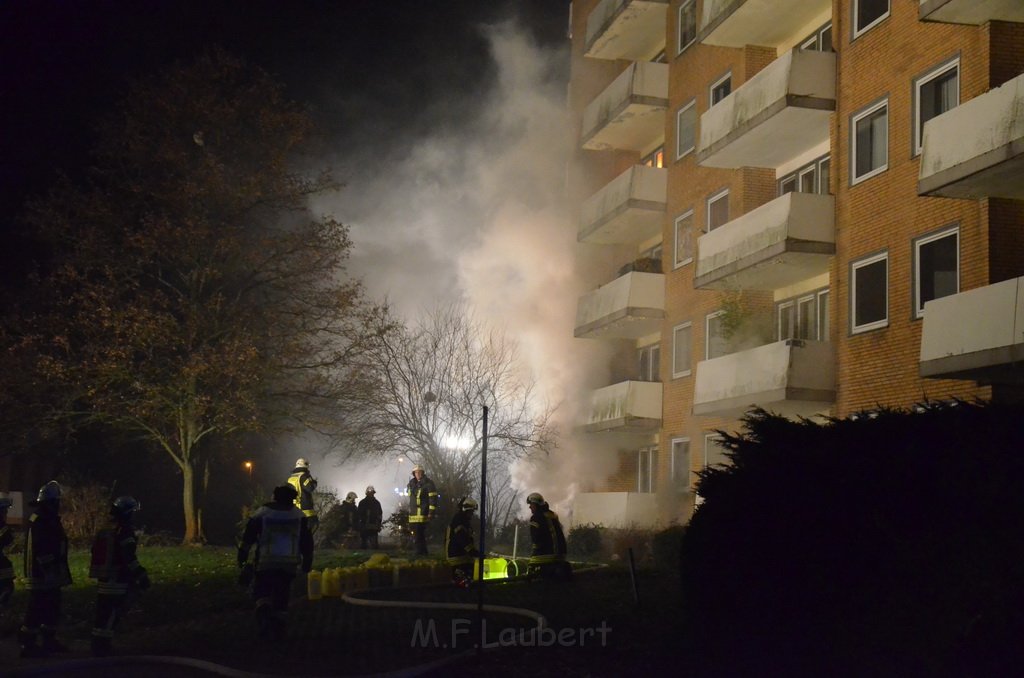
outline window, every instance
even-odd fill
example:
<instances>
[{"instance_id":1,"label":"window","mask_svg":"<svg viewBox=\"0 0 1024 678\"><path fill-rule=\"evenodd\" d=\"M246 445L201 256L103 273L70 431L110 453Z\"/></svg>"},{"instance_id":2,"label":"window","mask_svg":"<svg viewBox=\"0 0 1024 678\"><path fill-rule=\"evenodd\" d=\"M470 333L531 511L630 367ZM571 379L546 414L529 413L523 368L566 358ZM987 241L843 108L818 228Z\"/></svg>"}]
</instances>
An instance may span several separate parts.
<instances>
[{"instance_id":1,"label":"window","mask_svg":"<svg viewBox=\"0 0 1024 678\"><path fill-rule=\"evenodd\" d=\"M637 491L640 493L649 493L656 492L657 486L657 447L645 447L638 450L638 482Z\"/></svg>"},{"instance_id":2,"label":"window","mask_svg":"<svg viewBox=\"0 0 1024 678\"><path fill-rule=\"evenodd\" d=\"M695 100L692 100L677 111L676 128L676 159L680 159L693 151L695 147L696 125L696 111Z\"/></svg>"},{"instance_id":3,"label":"window","mask_svg":"<svg viewBox=\"0 0 1024 678\"><path fill-rule=\"evenodd\" d=\"M672 370L673 378L688 376L691 372L692 330L692 323L687 322L677 326L673 330L673 357Z\"/></svg>"},{"instance_id":4,"label":"window","mask_svg":"<svg viewBox=\"0 0 1024 678\"><path fill-rule=\"evenodd\" d=\"M851 304L852 334L888 326L887 276L887 253L882 253L851 263Z\"/></svg>"},{"instance_id":5,"label":"window","mask_svg":"<svg viewBox=\"0 0 1024 678\"><path fill-rule=\"evenodd\" d=\"M817 312L818 338L822 341L829 341L830 337L829 290L824 290L817 293Z\"/></svg>"},{"instance_id":6,"label":"window","mask_svg":"<svg viewBox=\"0 0 1024 678\"><path fill-rule=\"evenodd\" d=\"M830 161L829 156L826 155L811 162L784 176L778 180L778 192L780 196L790 192L817 193L829 194L829 175Z\"/></svg>"},{"instance_id":7,"label":"window","mask_svg":"<svg viewBox=\"0 0 1024 678\"><path fill-rule=\"evenodd\" d=\"M724 311L718 311L706 316L705 351L705 359L709 360L718 357L726 355L730 352L727 340L724 335L724 329L723 325L724 315Z\"/></svg>"},{"instance_id":8,"label":"window","mask_svg":"<svg viewBox=\"0 0 1024 678\"><path fill-rule=\"evenodd\" d=\"M806 340L814 340L818 339L817 332L817 321L815 309L815 295L809 295L809 296L798 299L796 303L796 320L795 335L797 339Z\"/></svg>"},{"instance_id":9,"label":"window","mask_svg":"<svg viewBox=\"0 0 1024 678\"><path fill-rule=\"evenodd\" d=\"M795 334L796 318L796 306L794 301L789 301L778 304L777 309L777 332L779 340L785 340L793 338Z\"/></svg>"},{"instance_id":10,"label":"window","mask_svg":"<svg viewBox=\"0 0 1024 678\"><path fill-rule=\"evenodd\" d=\"M690 488L691 475L690 468L690 453L689 455L690 442L688 438L677 438L671 440L671 470L670 468L672 487L678 492L687 492Z\"/></svg>"},{"instance_id":11,"label":"window","mask_svg":"<svg viewBox=\"0 0 1024 678\"><path fill-rule=\"evenodd\" d=\"M638 380L649 382L660 382L660 344L655 343L638 349Z\"/></svg>"},{"instance_id":12,"label":"window","mask_svg":"<svg viewBox=\"0 0 1024 678\"><path fill-rule=\"evenodd\" d=\"M728 450L722 443L721 437L718 434L710 433L705 435L704 442L704 467L727 465L731 462L727 455Z\"/></svg>"},{"instance_id":13,"label":"window","mask_svg":"<svg viewBox=\"0 0 1024 678\"><path fill-rule=\"evenodd\" d=\"M852 183L856 184L887 169L888 135L888 113L887 100L884 100L852 116L850 126L853 131L851 138Z\"/></svg>"},{"instance_id":14,"label":"window","mask_svg":"<svg viewBox=\"0 0 1024 678\"><path fill-rule=\"evenodd\" d=\"M776 331L779 340L794 339L809 340L814 341L819 340L824 341L828 340L827 312L828 290L826 289L807 294L803 296L782 301L776 304L776 312L777 322Z\"/></svg>"},{"instance_id":15,"label":"window","mask_svg":"<svg viewBox=\"0 0 1024 678\"><path fill-rule=\"evenodd\" d=\"M829 52L833 51L832 34L832 23L828 22L800 43L799 49L802 51L816 51Z\"/></svg>"},{"instance_id":16,"label":"window","mask_svg":"<svg viewBox=\"0 0 1024 678\"><path fill-rule=\"evenodd\" d=\"M651 153L641 159L640 164L648 167L659 168L664 168L664 147L662 146L656 149Z\"/></svg>"},{"instance_id":17,"label":"window","mask_svg":"<svg viewBox=\"0 0 1024 678\"><path fill-rule=\"evenodd\" d=\"M913 125L914 133L914 143L913 154L917 155L922 151L924 125L929 120L959 105L959 58L940 66L915 80L913 85L914 117Z\"/></svg>"},{"instance_id":18,"label":"window","mask_svg":"<svg viewBox=\"0 0 1024 678\"><path fill-rule=\"evenodd\" d=\"M959 226L954 226L938 232L918 238L914 241L914 317L922 318L924 306L927 301L959 293Z\"/></svg>"},{"instance_id":19,"label":"window","mask_svg":"<svg viewBox=\"0 0 1024 678\"><path fill-rule=\"evenodd\" d=\"M889 15L889 0L854 0L853 4L854 22L854 32L853 37L857 37L877 24Z\"/></svg>"},{"instance_id":20,"label":"window","mask_svg":"<svg viewBox=\"0 0 1024 678\"><path fill-rule=\"evenodd\" d=\"M727 189L713 195L707 199L707 205L706 232L709 232L723 225L729 221L729 206L728 201L729 191Z\"/></svg>"},{"instance_id":21,"label":"window","mask_svg":"<svg viewBox=\"0 0 1024 678\"><path fill-rule=\"evenodd\" d=\"M715 105L727 97L731 91L731 72L726 74L711 85L709 91L709 108Z\"/></svg>"},{"instance_id":22,"label":"window","mask_svg":"<svg viewBox=\"0 0 1024 678\"><path fill-rule=\"evenodd\" d=\"M674 242L675 246L674 263L674 268L677 268L693 261L693 219L694 213L692 209L680 216L674 221Z\"/></svg>"},{"instance_id":23,"label":"window","mask_svg":"<svg viewBox=\"0 0 1024 678\"><path fill-rule=\"evenodd\" d=\"M687 0L680 5L678 19L678 53L682 52L695 41L697 33L696 6L696 0Z\"/></svg>"}]
</instances>

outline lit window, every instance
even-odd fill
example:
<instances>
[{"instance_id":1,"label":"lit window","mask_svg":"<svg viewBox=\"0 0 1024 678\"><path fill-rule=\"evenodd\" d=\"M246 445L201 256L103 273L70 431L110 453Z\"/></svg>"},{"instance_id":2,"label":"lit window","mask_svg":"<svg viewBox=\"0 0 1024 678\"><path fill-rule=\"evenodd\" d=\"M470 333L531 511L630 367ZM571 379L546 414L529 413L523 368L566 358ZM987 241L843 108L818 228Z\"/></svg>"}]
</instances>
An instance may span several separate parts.
<instances>
[{"instance_id":1,"label":"lit window","mask_svg":"<svg viewBox=\"0 0 1024 678\"><path fill-rule=\"evenodd\" d=\"M695 41L697 33L696 4L696 0L687 0L679 7L678 22L678 53L682 52Z\"/></svg>"},{"instance_id":2,"label":"lit window","mask_svg":"<svg viewBox=\"0 0 1024 678\"><path fill-rule=\"evenodd\" d=\"M709 232L723 225L729 221L729 206L728 201L729 191L726 189L714 195L707 199L707 205L706 232Z\"/></svg>"},{"instance_id":3,"label":"lit window","mask_svg":"<svg viewBox=\"0 0 1024 678\"><path fill-rule=\"evenodd\" d=\"M854 37L857 37L885 19L889 14L889 0L854 0L853 4L854 22Z\"/></svg>"},{"instance_id":4,"label":"lit window","mask_svg":"<svg viewBox=\"0 0 1024 678\"><path fill-rule=\"evenodd\" d=\"M691 372L692 332L692 323L686 322L673 328L673 361L672 366L673 378L688 376Z\"/></svg>"},{"instance_id":5,"label":"lit window","mask_svg":"<svg viewBox=\"0 0 1024 678\"><path fill-rule=\"evenodd\" d=\"M686 438L676 438L671 441L671 479L673 488L678 492L685 492L689 490L691 482L690 459L690 441Z\"/></svg>"},{"instance_id":6,"label":"lit window","mask_svg":"<svg viewBox=\"0 0 1024 678\"><path fill-rule=\"evenodd\" d=\"M853 130L851 159L853 163L852 173L852 182L857 183L882 172L887 169L888 155L888 107L886 99L851 117L851 129Z\"/></svg>"},{"instance_id":7,"label":"lit window","mask_svg":"<svg viewBox=\"0 0 1024 678\"><path fill-rule=\"evenodd\" d=\"M731 92L731 73L728 73L711 85L709 91L709 107L714 106L728 96Z\"/></svg>"},{"instance_id":8,"label":"lit window","mask_svg":"<svg viewBox=\"0 0 1024 678\"><path fill-rule=\"evenodd\" d=\"M887 273L887 253L882 253L851 264L851 308L852 332L857 333L888 326Z\"/></svg>"},{"instance_id":9,"label":"lit window","mask_svg":"<svg viewBox=\"0 0 1024 678\"><path fill-rule=\"evenodd\" d=\"M675 244L674 267L676 268L692 262L693 258L693 219L694 213L692 209L680 216L674 221L674 238Z\"/></svg>"},{"instance_id":10,"label":"lit window","mask_svg":"<svg viewBox=\"0 0 1024 678\"><path fill-rule=\"evenodd\" d=\"M955 226L921 238L914 240L914 299L915 317L919 318L923 316L925 303L931 300L959 293L959 228Z\"/></svg>"},{"instance_id":11,"label":"lit window","mask_svg":"<svg viewBox=\"0 0 1024 678\"><path fill-rule=\"evenodd\" d=\"M640 164L648 167L659 168L664 168L664 147L659 147L655 150L640 160Z\"/></svg>"},{"instance_id":12,"label":"lit window","mask_svg":"<svg viewBox=\"0 0 1024 678\"><path fill-rule=\"evenodd\" d=\"M914 99L914 155L918 154L922 151L924 125L929 120L959 105L959 58L935 69L914 81L913 95Z\"/></svg>"},{"instance_id":13,"label":"lit window","mask_svg":"<svg viewBox=\"0 0 1024 678\"><path fill-rule=\"evenodd\" d=\"M696 127L696 111L695 100L692 100L677 111L676 126L676 159L681 158L693 151L695 147Z\"/></svg>"}]
</instances>

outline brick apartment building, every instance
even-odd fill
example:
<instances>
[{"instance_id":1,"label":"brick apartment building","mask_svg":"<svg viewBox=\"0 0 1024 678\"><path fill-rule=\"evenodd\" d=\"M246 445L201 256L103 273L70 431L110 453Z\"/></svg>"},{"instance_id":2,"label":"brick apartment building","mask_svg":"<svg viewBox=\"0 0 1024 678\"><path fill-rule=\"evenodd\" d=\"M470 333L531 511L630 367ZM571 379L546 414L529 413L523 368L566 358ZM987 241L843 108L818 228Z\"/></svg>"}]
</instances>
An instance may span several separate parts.
<instances>
[{"instance_id":1,"label":"brick apartment building","mask_svg":"<svg viewBox=\"0 0 1024 678\"><path fill-rule=\"evenodd\" d=\"M697 500L693 472L724 460L713 431L736 429L741 414L754 404L788 416L847 415L883 406L909 407L926 400L1018 397L1024 338L1024 0L574 0L571 15L572 68L568 102L579 142L570 163L569 194L577 208L578 266L591 288L579 301L574 334L582 340L608 342L613 354L608 385L595 391L583 434L616 441L620 472L576 498L573 522L647 525L687 520Z\"/></svg>"}]
</instances>

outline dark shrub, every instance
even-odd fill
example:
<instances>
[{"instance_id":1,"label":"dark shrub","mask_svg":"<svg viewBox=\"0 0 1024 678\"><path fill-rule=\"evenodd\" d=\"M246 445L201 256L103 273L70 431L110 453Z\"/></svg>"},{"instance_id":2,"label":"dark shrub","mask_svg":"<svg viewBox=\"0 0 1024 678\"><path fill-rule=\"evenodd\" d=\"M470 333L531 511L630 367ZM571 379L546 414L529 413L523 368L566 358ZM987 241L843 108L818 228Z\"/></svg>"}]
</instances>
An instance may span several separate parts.
<instances>
[{"instance_id":1,"label":"dark shrub","mask_svg":"<svg viewBox=\"0 0 1024 678\"><path fill-rule=\"evenodd\" d=\"M683 525L674 525L654 534L651 543L654 566L661 570L678 570L681 562L682 542L685 529Z\"/></svg>"},{"instance_id":2,"label":"dark shrub","mask_svg":"<svg viewBox=\"0 0 1024 678\"><path fill-rule=\"evenodd\" d=\"M567 548L569 555L576 558L593 559L601 553L602 543L601 526L591 523L583 525L577 525L571 528L567 537Z\"/></svg>"}]
</instances>

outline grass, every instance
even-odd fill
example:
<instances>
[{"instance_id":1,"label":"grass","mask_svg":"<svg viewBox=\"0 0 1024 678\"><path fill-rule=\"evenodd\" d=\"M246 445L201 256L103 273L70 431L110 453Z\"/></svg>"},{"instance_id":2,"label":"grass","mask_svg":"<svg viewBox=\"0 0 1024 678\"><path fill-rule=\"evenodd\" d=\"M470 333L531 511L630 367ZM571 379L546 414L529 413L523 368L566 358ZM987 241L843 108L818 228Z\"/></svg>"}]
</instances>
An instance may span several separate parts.
<instances>
[{"instance_id":1,"label":"grass","mask_svg":"<svg viewBox=\"0 0 1024 678\"><path fill-rule=\"evenodd\" d=\"M141 546L138 555L154 583L125 618L114 642L120 654L149 654L195 657L250 671L286 675L367 675L463 656L466 669L491 676L522 675L525 666L533 676L618 675L669 666L678 602L677 576L645 570L638 576L640 603L635 603L629 573L621 567L579 573L571 583L511 582L486 587L486 603L528 608L545 614L553 632L562 631L563 647L554 635L541 638L554 644L549 647L521 647L533 637L515 633L528 625L522 618L499 614L486 615L487 643L510 646L475 654L471 644L479 637L473 612L361 607L347 604L335 597L310 602L303 597L304 581L297 579L289 619L289 638L281 645L255 642L252 599L236 585L237 571L234 549ZM70 559L75 583L64 590L64 621L59 637L71 644L75 655L85 654L92 622L95 583L87 578L87 552L75 551ZM410 589L381 589L376 598L476 603L478 591L446 586L427 586ZM369 553L324 550L316 555L315 568L349 566L365 561ZM10 635L21 621L27 596L19 584L10 613L0 628ZM416 642L418 631L422 640L432 624L439 642ZM603 646L598 632L602 624L608 629Z\"/></svg>"}]
</instances>

